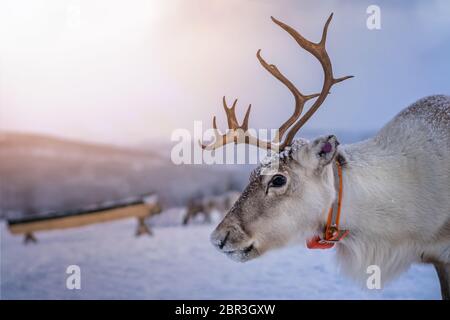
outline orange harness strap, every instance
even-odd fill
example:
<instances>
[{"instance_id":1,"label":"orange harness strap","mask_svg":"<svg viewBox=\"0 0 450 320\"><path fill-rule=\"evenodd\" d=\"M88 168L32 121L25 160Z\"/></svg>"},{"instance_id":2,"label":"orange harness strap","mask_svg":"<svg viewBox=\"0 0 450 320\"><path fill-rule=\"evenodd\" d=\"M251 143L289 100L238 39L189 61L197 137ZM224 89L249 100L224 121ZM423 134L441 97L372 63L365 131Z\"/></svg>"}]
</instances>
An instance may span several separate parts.
<instances>
[{"instance_id":1,"label":"orange harness strap","mask_svg":"<svg viewBox=\"0 0 450 320\"><path fill-rule=\"evenodd\" d=\"M333 247L335 243L336 243L344 238L349 234L349 230L339 230L339 223L341 211L342 196L343 190L342 172L342 168L340 164L336 161L334 170L335 179L335 183L337 190L337 198L329 210L326 226L324 232L323 237L316 236L306 242L309 249L328 249Z\"/></svg>"}]
</instances>

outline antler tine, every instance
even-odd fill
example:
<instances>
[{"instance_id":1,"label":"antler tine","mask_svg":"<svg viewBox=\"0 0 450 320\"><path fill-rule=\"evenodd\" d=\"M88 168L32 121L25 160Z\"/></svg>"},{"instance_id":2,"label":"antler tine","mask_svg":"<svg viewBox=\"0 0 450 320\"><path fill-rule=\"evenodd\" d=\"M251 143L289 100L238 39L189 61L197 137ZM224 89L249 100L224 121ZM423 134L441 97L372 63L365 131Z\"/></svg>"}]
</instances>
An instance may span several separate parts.
<instances>
[{"instance_id":1,"label":"antler tine","mask_svg":"<svg viewBox=\"0 0 450 320\"><path fill-rule=\"evenodd\" d=\"M251 109L251 104L249 104L242 124L241 127L244 131L247 131L248 129L248 125L249 117Z\"/></svg>"},{"instance_id":2,"label":"antler tine","mask_svg":"<svg viewBox=\"0 0 450 320\"><path fill-rule=\"evenodd\" d=\"M296 133L303 126L322 104L326 98L332 86L337 83L353 77L354 76L347 76L335 79L333 75L331 62L325 47L328 29L330 23L333 16L331 13L324 26L320 42L316 43L310 41L305 38L293 28L276 19L271 17L274 22L290 34L299 45L318 59L323 69L324 75L324 83L320 95L308 111L292 126L287 135L285 140L282 145L281 149L292 143Z\"/></svg>"},{"instance_id":3,"label":"antler tine","mask_svg":"<svg viewBox=\"0 0 450 320\"><path fill-rule=\"evenodd\" d=\"M217 148L223 145L223 141L222 136L219 132L216 121L216 116L213 116L213 128L214 132L215 140L212 144L206 145L202 144L201 140L198 141L200 146L203 150L212 150Z\"/></svg>"},{"instance_id":4,"label":"antler tine","mask_svg":"<svg viewBox=\"0 0 450 320\"><path fill-rule=\"evenodd\" d=\"M333 84L336 84L343 81L354 77L355 76L351 75L349 76L344 76L339 78L333 79Z\"/></svg>"},{"instance_id":5,"label":"antler tine","mask_svg":"<svg viewBox=\"0 0 450 320\"><path fill-rule=\"evenodd\" d=\"M226 98L227 97L223 96L223 106L226 113L227 118L228 126L230 129L237 129L239 126L236 116L235 111L235 109L237 102L238 99L235 99L230 109L229 107L228 107L226 102Z\"/></svg>"},{"instance_id":6,"label":"antler tine","mask_svg":"<svg viewBox=\"0 0 450 320\"><path fill-rule=\"evenodd\" d=\"M262 66L271 74L282 83L290 90L294 97L295 101L295 108L293 113L290 118L283 123L279 128L278 135L278 141L280 141L289 127L294 124L296 120L300 117L306 102L311 99L319 96L320 94L303 95L295 86L295 85L284 76L275 65L267 63L261 56L261 48L257 52L257 57Z\"/></svg>"},{"instance_id":7,"label":"antler tine","mask_svg":"<svg viewBox=\"0 0 450 320\"><path fill-rule=\"evenodd\" d=\"M321 39L319 43L320 44L324 46L325 46L328 30L328 28L333 16L333 13L331 13L326 22L324 26Z\"/></svg>"}]
</instances>

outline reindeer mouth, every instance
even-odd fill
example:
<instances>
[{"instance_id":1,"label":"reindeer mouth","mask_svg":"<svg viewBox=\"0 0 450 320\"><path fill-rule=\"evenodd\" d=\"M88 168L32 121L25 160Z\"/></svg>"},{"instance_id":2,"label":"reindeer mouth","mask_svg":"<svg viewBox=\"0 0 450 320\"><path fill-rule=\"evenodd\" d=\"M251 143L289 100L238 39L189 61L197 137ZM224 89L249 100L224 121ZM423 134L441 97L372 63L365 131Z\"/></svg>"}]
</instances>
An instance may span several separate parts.
<instances>
[{"instance_id":1,"label":"reindeer mouth","mask_svg":"<svg viewBox=\"0 0 450 320\"><path fill-rule=\"evenodd\" d=\"M231 250L223 251L228 257L232 259L240 262L244 262L252 259L257 257L259 255L258 252L253 243L252 244L242 249Z\"/></svg>"}]
</instances>

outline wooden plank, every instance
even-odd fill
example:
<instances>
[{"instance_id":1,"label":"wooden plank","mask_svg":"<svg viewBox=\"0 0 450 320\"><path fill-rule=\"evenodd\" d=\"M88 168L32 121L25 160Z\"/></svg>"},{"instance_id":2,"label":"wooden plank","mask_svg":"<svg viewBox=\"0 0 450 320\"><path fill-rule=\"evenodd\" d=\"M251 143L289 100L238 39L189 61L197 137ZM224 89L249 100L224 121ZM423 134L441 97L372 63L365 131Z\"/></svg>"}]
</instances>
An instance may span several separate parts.
<instances>
[{"instance_id":1,"label":"wooden plank","mask_svg":"<svg viewBox=\"0 0 450 320\"><path fill-rule=\"evenodd\" d=\"M42 212L37 214L29 215L23 215L19 217L7 219L9 225L41 221L43 220L60 218L65 217L79 215L96 213L113 209L127 207L144 203L149 204L149 207L156 204L145 202L143 198L134 197L134 198L123 199L118 201L108 201L95 205L91 205L84 208L69 209L64 211L56 211Z\"/></svg>"},{"instance_id":2,"label":"wooden plank","mask_svg":"<svg viewBox=\"0 0 450 320\"><path fill-rule=\"evenodd\" d=\"M11 233L16 234L31 233L36 231L49 230L73 228L92 224L105 222L133 217L138 217L145 218L149 215L152 208L146 204L139 204L130 206L102 211L90 214L81 215L64 217L58 217L58 218L32 222L15 224L9 226Z\"/></svg>"}]
</instances>

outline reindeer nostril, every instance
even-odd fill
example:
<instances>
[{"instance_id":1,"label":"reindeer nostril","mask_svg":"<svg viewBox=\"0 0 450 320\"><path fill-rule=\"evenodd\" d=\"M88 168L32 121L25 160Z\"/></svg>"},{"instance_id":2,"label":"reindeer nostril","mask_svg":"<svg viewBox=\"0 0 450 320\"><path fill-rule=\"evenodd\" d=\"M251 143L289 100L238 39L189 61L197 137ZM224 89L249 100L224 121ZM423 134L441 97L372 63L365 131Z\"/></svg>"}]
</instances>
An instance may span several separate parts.
<instances>
[{"instance_id":1,"label":"reindeer nostril","mask_svg":"<svg viewBox=\"0 0 450 320\"><path fill-rule=\"evenodd\" d=\"M230 234L230 232L228 231L223 240L221 240L218 246L220 249L224 249L223 248L225 245L227 241Z\"/></svg>"}]
</instances>

